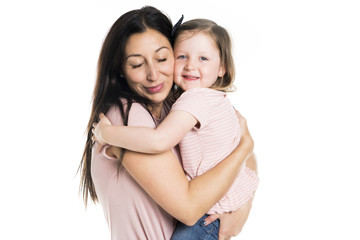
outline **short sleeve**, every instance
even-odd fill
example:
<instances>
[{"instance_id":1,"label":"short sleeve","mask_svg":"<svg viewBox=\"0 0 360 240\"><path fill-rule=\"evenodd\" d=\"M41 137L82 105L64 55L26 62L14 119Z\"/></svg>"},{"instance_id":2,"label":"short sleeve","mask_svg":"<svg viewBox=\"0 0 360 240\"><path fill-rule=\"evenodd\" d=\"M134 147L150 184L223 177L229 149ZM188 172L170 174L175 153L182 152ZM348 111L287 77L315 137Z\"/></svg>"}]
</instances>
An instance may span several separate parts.
<instances>
[{"instance_id":1,"label":"short sleeve","mask_svg":"<svg viewBox=\"0 0 360 240\"><path fill-rule=\"evenodd\" d=\"M202 88L194 88L186 91L181 95L173 105L171 110L180 110L185 111L193 115L198 121L201 125L196 129L201 129L205 127L209 122L211 111L211 101L209 100L211 97L211 92L207 91L210 89Z\"/></svg>"},{"instance_id":2,"label":"short sleeve","mask_svg":"<svg viewBox=\"0 0 360 240\"><path fill-rule=\"evenodd\" d=\"M141 104L137 103L133 103L131 106L129 113L128 122L128 126L139 126L155 128L155 123L151 115L150 114ZM109 110L106 116L108 118L112 125L123 125L123 119L119 108L115 106L114 106L109 109ZM112 160L118 160L114 157L110 156L106 153L106 149L110 147L110 145L105 145L102 149L101 151L101 155L106 158Z\"/></svg>"},{"instance_id":3,"label":"short sleeve","mask_svg":"<svg viewBox=\"0 0 360 240\"><path fill-rule=\"evenodd\" d=\"M135 126L148 127L155 128L156 126L154 120L150 114L141 104L137 103L133 103L130 110L129 115L128 122L128 126Z\"/></svg>"}]
</instances>

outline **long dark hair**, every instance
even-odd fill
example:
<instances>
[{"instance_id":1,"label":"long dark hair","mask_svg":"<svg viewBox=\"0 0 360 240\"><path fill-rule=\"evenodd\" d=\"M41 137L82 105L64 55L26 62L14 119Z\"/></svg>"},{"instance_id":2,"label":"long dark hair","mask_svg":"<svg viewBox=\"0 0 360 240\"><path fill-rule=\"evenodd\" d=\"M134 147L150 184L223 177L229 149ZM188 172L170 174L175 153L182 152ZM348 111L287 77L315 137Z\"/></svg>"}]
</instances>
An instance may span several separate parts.
<instances>
[{"instance_id":1,"label":"long dark hair","mask_svg":"<svg viewBox=\"0 0 360 240\"><path fill-rule=\"evenodd\" d=\"M98 198L96 193L91 174L91 157L93 144L91 139L92 135L92 124L99 121L98 117L101 112L106 113L114 105L120 109L124 125L127 125L128 115L128 110L134 101L138 102L146 107L150 104L149 100L138 95L130 89L124 76L123 68L125 59L125 48L127 41L132 34L145 32L147 28L158 31L168 39L170 43L172 42L171 35L172 25L171 21L167 16L157 9L151 6L147 6L140 9L130 11L120 16L110 29L103 43L98 61L96 82L93 94L91 115L86 129L87 137L84 150L78 171L81 171L80 189L86 206L89 194L93 202L97 202ZM125 109L121 99L125 100L127 106Z\"/></svg>"}]
</instances>

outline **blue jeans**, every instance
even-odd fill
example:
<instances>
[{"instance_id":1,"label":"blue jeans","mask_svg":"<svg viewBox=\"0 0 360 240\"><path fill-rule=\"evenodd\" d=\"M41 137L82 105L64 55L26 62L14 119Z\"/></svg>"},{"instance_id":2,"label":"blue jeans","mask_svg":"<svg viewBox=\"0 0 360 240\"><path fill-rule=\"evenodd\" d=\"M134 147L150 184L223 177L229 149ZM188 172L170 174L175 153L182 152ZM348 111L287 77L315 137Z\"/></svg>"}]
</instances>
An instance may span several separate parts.
<instances>
[{"instance_id":1,"label":"blue jeans","mask_svg":"<svg viewBox=\"0 0 360 240\"><path fill-rule=\"evenodd\" d=\"M218 219L206 226L203 226L203 220L209 215L205 214L196 224L192 226L188 226L180 222L178 222L175 230L171 238L171 240L216 240L218 239L218 235L220 222Z\"/></svg>"}]
</instances>

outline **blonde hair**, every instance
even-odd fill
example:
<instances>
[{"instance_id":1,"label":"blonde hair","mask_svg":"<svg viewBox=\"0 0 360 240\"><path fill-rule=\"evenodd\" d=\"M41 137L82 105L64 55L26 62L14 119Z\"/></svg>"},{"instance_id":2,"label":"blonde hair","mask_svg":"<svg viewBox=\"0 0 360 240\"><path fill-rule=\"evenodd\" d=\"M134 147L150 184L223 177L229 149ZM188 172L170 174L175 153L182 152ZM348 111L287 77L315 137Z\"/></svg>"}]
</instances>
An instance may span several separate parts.
<instances>
[{"instance_id":1,"label":"blonde hair","mask_svg":"<svg viewBox=\"0 0 360 240\"><path fill-rule=\"evenodd\" d=\"M215 82L210 88L227 92L231 92L236 89L233 84L235 77L235 69L232 55L231 50L231 40L230 36L226 30L212 21L207 19L193 19L181 24L174 34L174 43L181 34L191 32L196 33L201 32L206 33L213 40L217 47L219 51L220 61L224 67L226 71L223 76L218 78Z\"/></svg>"}]
</instances>

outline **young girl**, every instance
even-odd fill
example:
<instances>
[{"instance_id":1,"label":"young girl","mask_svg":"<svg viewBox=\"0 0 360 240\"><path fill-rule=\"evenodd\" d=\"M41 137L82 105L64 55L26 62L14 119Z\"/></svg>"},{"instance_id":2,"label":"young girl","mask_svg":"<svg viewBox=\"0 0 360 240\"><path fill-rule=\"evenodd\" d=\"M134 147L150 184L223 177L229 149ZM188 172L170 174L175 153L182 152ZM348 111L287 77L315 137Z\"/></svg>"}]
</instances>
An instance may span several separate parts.
<instances>
[{"instance_id":1,"label":"young girl","mask_svg":"<svg viewBox=\"0 0 360 240\"><path fill-rule=\"evenodd\" d=\"M172 148L179 143L183 167L189 179L195 178L212 168L228 155L239 143L241 136L239 123L235 111L225 93L233 90L234 69L231 51L231 43L230 38L226 30L210 20L196 19L183 23L176 32L174 38L174 53L175 57L174 78L175 84L184 91L173 105L171 111L168 115L156 129L141 127L113 126L105 116L101 114L99 123L94 125L94 135L100 145L108 144L139 152L150 153L160 153ZM208 214L231 212L241 207L252 198L258 184L258 178L254 171L246 167L245 164L234 183L226 195L209 210ZM202 235L218 239L219 220L205 226L198 224L189 227L179 222L172 239L201 239ZM156 92L157 88L161 88L161 74L158 79L154 80L154 86L150 86L144 91ZM144 63L140 61L133 65L133 68L141 68ZM206 217L205 215L199 222Z\"/></svg>"}]
</instances>

